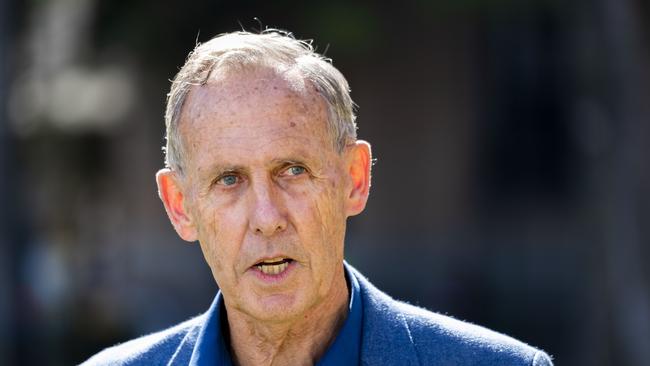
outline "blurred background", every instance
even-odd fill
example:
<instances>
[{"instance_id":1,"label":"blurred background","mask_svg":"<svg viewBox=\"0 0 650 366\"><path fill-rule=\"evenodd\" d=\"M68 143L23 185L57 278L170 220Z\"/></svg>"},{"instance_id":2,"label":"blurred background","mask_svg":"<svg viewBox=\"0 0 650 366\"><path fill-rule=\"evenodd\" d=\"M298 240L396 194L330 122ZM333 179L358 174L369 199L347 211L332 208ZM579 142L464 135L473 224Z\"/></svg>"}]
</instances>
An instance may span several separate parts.
<instances>
[{"instance_id":1,"label":"blurred background","mask_svg":"<svg viewBox=\"0 0 650 366\"><path fill-rule=\"evenodd\" d=\"M650 361L650 171L648 167L650 100L650 3L644 0L535 0L407 0L396 3L376 1L293 1L0 0L0 365L67 365L79 363L106 346L174 324L206 310L217 289L197 245L184 243L176 236L157 197L153 174L163 165L164 104L170 81L197 40L204 42L219 32L280 27L312 40L347 77L359 109L359 136L371 142L376 159L371 198L365 213L349 221L346 259L392 296L507 333L553 354L558 365L643 365Z\"/></svg>"}]
</instances>

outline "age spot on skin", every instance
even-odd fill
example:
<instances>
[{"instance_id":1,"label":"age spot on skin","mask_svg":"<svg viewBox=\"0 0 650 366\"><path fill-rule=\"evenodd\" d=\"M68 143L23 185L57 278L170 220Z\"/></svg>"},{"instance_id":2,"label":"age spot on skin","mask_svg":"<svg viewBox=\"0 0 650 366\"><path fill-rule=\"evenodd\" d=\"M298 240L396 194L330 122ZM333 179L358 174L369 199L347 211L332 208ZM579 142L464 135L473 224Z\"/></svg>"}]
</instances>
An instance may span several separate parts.
<instances>
[{"instance_id":1,"label":"age spot on skin","mask_svg":"<svg viewBox=\"0 0 650 366\"><path fill-rule=\"evenodd\" d=\"M290 125L290 127L295 127L296 125L296 123L295 122L291 122Z\"/></svg>"}]
</instances>

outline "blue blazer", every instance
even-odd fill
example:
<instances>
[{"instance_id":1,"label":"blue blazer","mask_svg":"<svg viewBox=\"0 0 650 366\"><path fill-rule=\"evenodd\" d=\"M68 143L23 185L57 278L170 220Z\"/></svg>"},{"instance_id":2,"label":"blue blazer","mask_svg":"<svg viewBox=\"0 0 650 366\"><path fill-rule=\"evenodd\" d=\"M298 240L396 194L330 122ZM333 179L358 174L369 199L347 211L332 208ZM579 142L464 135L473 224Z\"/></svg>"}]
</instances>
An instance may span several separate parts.
<instances>
[{"instance_id":1,"label":"blue blazer","mask_svg":"<svg viewBox=\"0 0 650 366\"><path fill-rule=\"evenodd\" d=\"M365 277L346 263L346 270L359 280L363 310L361 365L376 365L491 366L498 365L509 366L552 366L550 358L543 352L507 336L464 322L392 299L372 285ZM214 340L205 340L203 329L213 322L219 311L213 306L204 314L173 327L106 349L85 362L82 366L103 365L202 365L200 351L203 347L212 347Z\"/></svg>"}]
</instances>

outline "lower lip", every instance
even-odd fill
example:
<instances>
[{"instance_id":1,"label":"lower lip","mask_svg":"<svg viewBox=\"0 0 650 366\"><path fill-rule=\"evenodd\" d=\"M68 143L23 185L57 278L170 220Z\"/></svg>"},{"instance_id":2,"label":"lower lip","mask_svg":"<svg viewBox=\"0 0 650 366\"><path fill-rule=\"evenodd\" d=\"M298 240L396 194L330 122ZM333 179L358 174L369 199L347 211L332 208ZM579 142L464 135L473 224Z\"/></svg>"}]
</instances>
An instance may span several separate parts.
<instances>
[{"instance_id":1,"label":"lower lip","mask_svg":"<svg viewBox=\"0 0 650 366\"><path fill-rule=\"evenodd\" d=\"M287 268L283 271L277 274L266 274L258 268L254 266L250 269L257 278L262 281L266 283L272 284L281 282L289 276L294 269L297 264L294 260L288 263Z\"/></svg>"}]
</instances>

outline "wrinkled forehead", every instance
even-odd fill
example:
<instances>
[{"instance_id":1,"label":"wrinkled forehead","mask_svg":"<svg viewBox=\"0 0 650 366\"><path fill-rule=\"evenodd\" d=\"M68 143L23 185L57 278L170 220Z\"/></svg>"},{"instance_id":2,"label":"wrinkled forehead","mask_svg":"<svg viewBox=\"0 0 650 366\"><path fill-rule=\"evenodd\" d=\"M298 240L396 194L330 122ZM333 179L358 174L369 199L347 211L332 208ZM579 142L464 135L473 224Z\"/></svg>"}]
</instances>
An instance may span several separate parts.
<instances>
[{"instance_id":1,"label":"wrinkled forehead","mask_svg":"<svg viewBox=\"0 0 650 366\"><path fill-rule=\"evenodd\" d=\"M275 66L245 65L239 65L235 68L218 68L211 73L205 84L192 87L181 112L181 130L192 127L192 122L208 113L212 114L222 112L234 108L241 109L244 105L250 108L261 107L260 102L277 103L278 100L290 100L303 108L311 108L322 109L326 108L326 103L312 83L303 76L298 69ZM248 101L254 101L259 104L245 103Z\"/></svg>"},{"instance_id":2,"label":"wrinkled forehead","mask_svg":"<svg viewBox=\"0 0 650 366\"><path fill-rule=\"evenodd\" d=\"M266 136L270 133L277 138L296 138L313 140L314 143L326 145L333 148L327 109L325 101L312 85L299 74L291 70L278 70L266 68L258 68L244 72L240 70L214 73L204 85L194 86L190 92L182 111L179 128L187 162L197 159L201 160L207 146L213 149L231 146L251 146L250 142L255 140L260 136Z\"/></svg>"}]
</instances>

